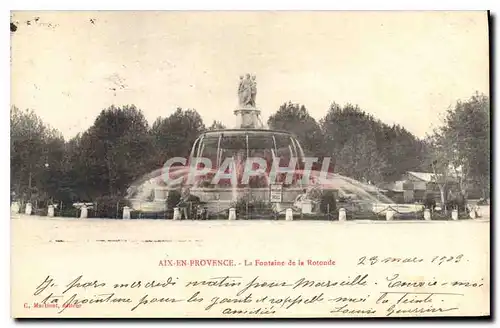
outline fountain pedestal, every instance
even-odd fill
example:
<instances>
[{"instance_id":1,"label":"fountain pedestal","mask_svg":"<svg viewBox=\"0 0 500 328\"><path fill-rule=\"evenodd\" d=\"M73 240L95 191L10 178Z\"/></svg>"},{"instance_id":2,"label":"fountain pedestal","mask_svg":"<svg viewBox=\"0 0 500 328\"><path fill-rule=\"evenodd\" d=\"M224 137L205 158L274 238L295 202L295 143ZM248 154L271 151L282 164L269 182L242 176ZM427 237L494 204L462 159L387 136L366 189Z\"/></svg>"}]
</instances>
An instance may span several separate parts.
<instances>
[{"instance_id":1,"label":"fountain pedestal","mask_svg":"<svg viewBox=\"0 0 500 328\"><path fill-rule=\"evenodd\" d=\"M260 119L260 110L254 107L244 107L242 108L237 108L234 112L238 120L237 124L238 128L245 129L260 129L264 127Z\"/></svg>"}]
</instances>

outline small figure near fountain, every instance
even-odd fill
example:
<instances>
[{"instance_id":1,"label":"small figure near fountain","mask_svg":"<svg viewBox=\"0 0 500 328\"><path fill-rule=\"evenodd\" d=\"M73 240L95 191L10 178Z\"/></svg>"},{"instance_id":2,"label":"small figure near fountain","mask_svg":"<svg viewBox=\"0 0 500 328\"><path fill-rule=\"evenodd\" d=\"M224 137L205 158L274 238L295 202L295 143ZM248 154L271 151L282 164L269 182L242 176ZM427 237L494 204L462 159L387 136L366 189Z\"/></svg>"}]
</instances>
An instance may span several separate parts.
<instances>
[{"instance_id":1,"label":"small figure near fountain","mask_svg":"<svg viewBox=\"0 0 500 328\"><path fill-rule=\"evenodd\" d=\"M182 191L181 198L177 206L180 210L180 218L182 221L183 217L187 219L193 219L198 210L198 206L200 203L200 198L196 196L191 194L189 187L185 187Z\"/></svg>"},{"instance_id":2,"label":"small figure near fountain","mask_svg":"<svg viewBox=\"0 0 500 328\"><path fill-rule=\"evenodd\" d=\"M293 209L297 211L301 211L302 209L302 205L305 200L308 199L308 194L306 189L303 189L303 192L296 197L293 204Z\"/></svg>"},{"instance_id":3,"label":"small figure near fountain","mask_svg":"<svg viewBox=\"0 0 500 328\"><path fill-rule=\"evenodd\" d=\"M303 192L296 197L293 204L293 207L292 207L295 211L300 212L303 214L312 214L315 210L315 208L318 202L317 197L314 197L307 189L303 189Z\"/></svg>"},{"instance_id":4,"label":"small figure near fountain","mask_svg":"<svg viewBox=\"0 0 500 328\"><path fill-rule=\"evenodd\" d=\"M427 192L424 197L424 208L434 211L436 207L436 201L433 193L429 192Z\"/></svg>"}]
</instances>

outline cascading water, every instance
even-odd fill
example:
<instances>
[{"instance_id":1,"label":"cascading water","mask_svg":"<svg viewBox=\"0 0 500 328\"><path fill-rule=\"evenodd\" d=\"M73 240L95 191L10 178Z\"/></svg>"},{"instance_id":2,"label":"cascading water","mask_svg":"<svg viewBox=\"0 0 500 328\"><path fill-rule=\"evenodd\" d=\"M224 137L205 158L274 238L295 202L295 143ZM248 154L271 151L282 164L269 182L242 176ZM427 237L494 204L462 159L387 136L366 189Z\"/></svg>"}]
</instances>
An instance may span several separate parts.
<instances>
[{"instance_id":1,"label":"cascading water","mask_svg":"<svg viewBox=\"0 0 500 328\"><path fill-rule=\"evenodd\" d=\"M231 173L232 174L231 183L231 193L232 197L231 200L234 204L235 203L238 201L238 185L237 183L238 179L237 175L238 171L238 162L234 161L233 161Z\"/></svg>"}]
</instances>

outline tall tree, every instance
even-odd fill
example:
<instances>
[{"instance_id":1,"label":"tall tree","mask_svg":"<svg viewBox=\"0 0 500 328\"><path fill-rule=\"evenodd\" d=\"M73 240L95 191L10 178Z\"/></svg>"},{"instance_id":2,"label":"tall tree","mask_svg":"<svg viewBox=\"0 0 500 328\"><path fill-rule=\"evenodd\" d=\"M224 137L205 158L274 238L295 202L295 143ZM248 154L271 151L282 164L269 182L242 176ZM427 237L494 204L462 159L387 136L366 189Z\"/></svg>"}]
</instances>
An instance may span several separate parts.
<instances>
[{"instance_id":1,"label":"tall tree","mask_svg":"<svg viewBox=\"0 0 500 328\"><path fill-rule=\"evenodd\" d=\"M11 183L13 191L17 196L25 199L33 196L46 198L48 194L57 189L56 183L61 159L63 154L64 145L64 141L61 134L44 123L41 118L31 110L22 111L12 105L10 116L10 131Z\"/></svg>"},{"instance_id":2,"label":"tall tree","mask_svg":"<svg viewBox=\"0 0 500 328\"><path fill-rule=\"evenodd\" d=\"M343 147L337 155L336 170L340 173L365 182L379 183L383 181L382 171L386 163L384 159L380 157L374 137L374 133L365 133L354 136L344 143Z\"/></svg>"},{"instance_id":3,"label":"tall tree","mask_svg":"<svg viewBox=\"0 0 500 328\"><path fill-rule=\"evenodd\" d=\"M427 138L427 142L428 146L426 156L426 164L432 173L433 173L432 180L438 187L440 192L441 204L443 204L445 212L447 211L446 205L448 200L447 198L451 180L453 176L450 167L452 162L451 158L452 154L451 155L452 150L447 142L437 133L435 133Z\"/></svg>"},{"instance_id":4,"label":"tall tree","mask_svg":"<svg viewBox=\"0 0 500 328\"><path fill-rule=\"evenodd\" d=\"M441 149L447 148L441 151L447 154L455 174L458 179L462 193L466 196L466 192L470 184L475 184L480 186L483 192L485 198L489 196L490 180L490 135L491 131L490 122L490 104L489 97L483 94L476 93L466 101L457 101L454 107L448 109L443 124L436 133L436 140Z\"/></svg>"},{"instance_id":5,"label":"tall tree","mask_svg":"<svg viewBox=\"0 0 500 328\"><path fill-rule=\"evenodd\" d=\"M307 155L323 156L323 135L320 127L314 118L310 116L305 106L289 102L281 105L277 112L269 117L268 122L269 127L273 129L288 131L294 133L297 137Z\"/></svg>"},{"instance_id":6,"label":"tall tree","mask_svg":"<svg viewBox=\"0 0 500 328\"><path fill-rule=\"evenodd\" d=\"M394 181L400 178L406 171L422 169L424 158L425 143L404 129L396 125L390 126L375 119L355 105L347 104L343 106L333 103L325 116L320 122L321 128L325 137L324 145L328 155L334 158L339 167L344 173L353 177L365 177L371 181ZM352 166L348 167L351 160Z\"/></svg>"},{"instance_id":7,"label":"tall tree","mask_svg":"<svg viewBox=\"0 0 500 328\"><path fill-rule=\"evenodd\" d=\"M79 170L76 174L83 174L87 177L85 194L89 197L95 197L103 194L114 195L123 193L131 182L146 172L145 164L153 153L148 132L148 125L141 111L133 105L120 108L112 106L102 111L95 121L93 126L86 131L78 142L82 165L78 165Z\"/></svg>"},{"instance_id":8,"label":"tall tree","mask_svg":"<svg viewBox=\"0 0 500 328\"><path fill-rule=\"evenodd\" d=\"M152 127L150 133L153 139L156 154L154 166L159 169L169 158L178 156L183 157L187 157L195 140L204 129L205 131L205 126L201 117L197 111L193 109L184 110L178 107L177 110L167 118L157 118Z\"/></svg>"}]
</instances>

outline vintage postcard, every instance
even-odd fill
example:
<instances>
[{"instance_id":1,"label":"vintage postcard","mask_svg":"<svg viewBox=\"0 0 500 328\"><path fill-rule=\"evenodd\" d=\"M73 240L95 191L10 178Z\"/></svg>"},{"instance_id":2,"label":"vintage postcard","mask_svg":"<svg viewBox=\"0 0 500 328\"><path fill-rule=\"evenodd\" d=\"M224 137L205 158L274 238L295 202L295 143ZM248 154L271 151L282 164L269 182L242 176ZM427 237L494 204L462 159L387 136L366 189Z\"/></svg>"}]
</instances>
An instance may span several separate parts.
<instances>
[{"instance_id":1,"label":"vintage postcard","mask_svg":"<svg viewBox=\"0 0 500 328\"><path fill-rule=\"evenodd\" d=\"M485 11L326 12L54 11L15 11L11 13L10 191L11 195L11 317L20 318L368 318L490 316L490 153L489 14Z\"/></svg>"}]
</instances>

